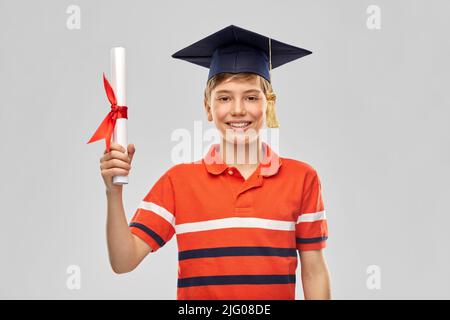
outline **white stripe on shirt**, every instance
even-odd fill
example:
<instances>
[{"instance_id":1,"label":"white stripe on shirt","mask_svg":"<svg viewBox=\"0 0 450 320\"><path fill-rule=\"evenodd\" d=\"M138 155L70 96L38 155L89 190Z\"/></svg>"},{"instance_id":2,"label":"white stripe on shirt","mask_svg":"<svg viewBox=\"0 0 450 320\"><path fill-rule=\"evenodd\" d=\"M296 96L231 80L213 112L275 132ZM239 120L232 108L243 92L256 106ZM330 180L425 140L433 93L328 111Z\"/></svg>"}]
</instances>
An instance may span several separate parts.
<instances>
[{"instance_id":1,"label":"white stripe on shirt","mask_svg":"<svg viewBox=\"0 0 450 320\"><path fill-rule=\"evenodd\" d=\"M307 222L313 222L321 220L325 220L326 218L325 210L322 211L313 213L304 213L299 215L297 222L298 225L298 223Z\"/></svg>"},{"instance_id":2,"label":"white stripe on shirt","mask_svg":"<svg viewBox=\"0 0 450 320\"><path fill-rule=\"evenodd\" d=\"M174 227L175 227L175 216L170 212L166 209L152 202L148 202L142 200L139 207L140 208L151 211L159 215L160 216L168 222Z\"/></svg>"},{"instance_id":3,"label":"white stripe on shirt","mask_svg":"<svg viewBox=\"0 0 450 320\"><path fill-rule=\"evenodd\" d=\"M191 232L207 231L209 230L231 228L260 228L272 230L277 230L290 231L295 230L295 223L290 221L273 220L269 219L255 218L231 217L233 218L228 218L208 220L197 222L188 223L180 224L176 226L176 233L179 234Z\"/></svg>"}]
</instances>

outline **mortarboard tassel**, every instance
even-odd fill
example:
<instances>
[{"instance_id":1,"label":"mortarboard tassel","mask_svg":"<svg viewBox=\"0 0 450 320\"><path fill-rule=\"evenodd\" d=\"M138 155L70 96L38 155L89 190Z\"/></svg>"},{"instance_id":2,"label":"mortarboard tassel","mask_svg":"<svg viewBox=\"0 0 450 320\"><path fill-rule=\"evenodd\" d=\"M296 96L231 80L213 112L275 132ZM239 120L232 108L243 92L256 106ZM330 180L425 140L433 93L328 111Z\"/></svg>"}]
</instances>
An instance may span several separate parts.
<instances>
[{"instance_id":1,"label":"mortarboard tassel","mask_svg":"<svg viewBox=\"0 0 450 320\"><path fill-rule=\"evenodd\" d=\"M271 85L270 87L270 91L266 93L267 104L266 117L266 124L268 128L278 128L279 126L278 118L277 118L275 105L276 101L276 95L273 91ZM269 65L270 82L272 82L271 73L272 68L271 57L271 40L269 37Z\"/></svg>"},{"instance_id":2,"label":"mortarboard tassel","mask_svg":"<svg viewBox=\"0 0 450 320\"><path fill-rule=\"evenodd\" d=\"M273 91L266 93L267 100L266 121L267 127L270 128L277 128L279 127L279 123L277 118L275 104L276 100L276 96L274 92Z\"/></svg>"}]
</instances>

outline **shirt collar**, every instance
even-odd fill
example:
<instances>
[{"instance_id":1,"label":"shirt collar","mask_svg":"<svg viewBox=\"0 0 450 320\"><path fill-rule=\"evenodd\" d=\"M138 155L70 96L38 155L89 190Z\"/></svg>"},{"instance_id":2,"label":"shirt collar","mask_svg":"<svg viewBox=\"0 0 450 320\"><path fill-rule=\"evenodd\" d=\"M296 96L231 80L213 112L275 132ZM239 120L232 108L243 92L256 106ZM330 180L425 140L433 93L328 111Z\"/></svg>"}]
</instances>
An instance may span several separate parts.
<instances>
[{"instance_id":1,"label":"shirt collar","mask_svg":"<svg viewBox=\"0 0 450 320\"><path fill-rule=\"evenodd\" d=\"M263 159L260 163L257 170L260 170L260 175L268 177L277 173L282 163L281 159L276 152L273 151L269 146L269 145L262 141L262 144L264 152ZM230 168L222 159L220 155L220 144L213 144L207 153L202 160L206 168L209 173L217 175L223 173L226 169Z\"/></svg>"}]
</instances>

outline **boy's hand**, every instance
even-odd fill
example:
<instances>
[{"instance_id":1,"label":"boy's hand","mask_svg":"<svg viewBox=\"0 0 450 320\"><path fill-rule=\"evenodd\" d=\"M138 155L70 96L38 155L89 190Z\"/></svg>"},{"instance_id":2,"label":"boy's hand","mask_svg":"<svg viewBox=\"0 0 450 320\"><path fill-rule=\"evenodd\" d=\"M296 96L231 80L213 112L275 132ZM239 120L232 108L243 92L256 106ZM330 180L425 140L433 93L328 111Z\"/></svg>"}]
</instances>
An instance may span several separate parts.
<instances>
[{"instance_id":1,"label":"boy's hand","mask_svg":"<svg viewBox=\"0 0 450 320\"><path fill-rule=\"evenodd\" d=\"M104 155L100 159L100 164L101 174L105 184L106 190L111 192L118 191L122 191L122 185L117 185L113 184L112 179L113 176L127 176L131 169L131 163L135 152L135 148L134 144L129 144L128 147L127 153L125 153L125 149L120 145L112 141L110 147L110 152L104 151Z\"/></svg>"}]
</instances>

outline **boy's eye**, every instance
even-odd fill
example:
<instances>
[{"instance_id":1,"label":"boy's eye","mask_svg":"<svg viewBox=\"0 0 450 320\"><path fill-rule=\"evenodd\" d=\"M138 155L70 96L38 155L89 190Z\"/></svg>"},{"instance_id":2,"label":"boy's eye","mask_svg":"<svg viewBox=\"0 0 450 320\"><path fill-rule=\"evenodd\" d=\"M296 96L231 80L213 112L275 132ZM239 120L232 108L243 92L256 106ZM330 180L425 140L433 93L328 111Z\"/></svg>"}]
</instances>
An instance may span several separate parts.
<instances>
[{"instance_id":1,"label":"boy's eye","mask_svg":"<svg viewBox=\"0 0 450 320\"><path fill-rule=\"evenodd\" d=\"M258 100L258 97L256 96L250 96L245 98L248 99L250 101L254 101ZM230 97L219 97L218 100L222 101L226 102L224 101L229 101L230 99Z\"/></svg>"}]
</instances>

